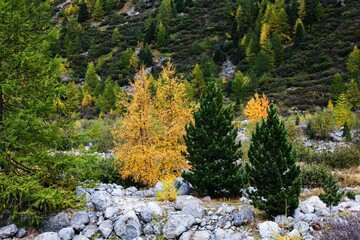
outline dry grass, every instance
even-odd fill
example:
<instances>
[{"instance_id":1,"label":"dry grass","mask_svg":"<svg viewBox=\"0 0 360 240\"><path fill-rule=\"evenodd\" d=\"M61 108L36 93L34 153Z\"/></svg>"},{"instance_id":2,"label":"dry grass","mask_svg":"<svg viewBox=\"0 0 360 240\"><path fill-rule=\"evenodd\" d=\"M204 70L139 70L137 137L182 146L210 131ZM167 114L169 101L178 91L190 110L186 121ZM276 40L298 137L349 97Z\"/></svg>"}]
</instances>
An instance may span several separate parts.
<instances>
[{"instance_id":1,"label":"dry grass","mask_svg":"<svg viewBox=\"0 0 360 240\"><path fill-rule=\"evenodd\" d=\"M339 176L339 180L342 184L344 186L354 187L355 186L360 186L360 165L359 167L355 167L343 170L340 171L340 170L335 171L336 175Z\"/></svg>"}]
</instances>

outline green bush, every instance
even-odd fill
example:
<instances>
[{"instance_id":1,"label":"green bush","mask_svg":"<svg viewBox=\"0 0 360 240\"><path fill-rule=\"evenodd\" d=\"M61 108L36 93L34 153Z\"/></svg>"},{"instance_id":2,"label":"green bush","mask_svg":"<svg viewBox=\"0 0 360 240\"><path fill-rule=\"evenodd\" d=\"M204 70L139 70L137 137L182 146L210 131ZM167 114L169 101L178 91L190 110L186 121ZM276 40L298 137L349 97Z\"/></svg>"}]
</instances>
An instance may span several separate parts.
<instances>
[{"instance_id":1,"label":"green bush","mask_svg":"<svg viewBox=\"0 0 360 240\"><path fill-rule=\"evenodd\" d=\"M322 111L317 111L314 116L310 119L309 119L306 131L310 138L315 139L329 139L331 131L334 129L335 124L333 111L328 109L326 109Z\"/></svg>"},{"instance_id":2,"label":"green bush","mask_svg":"<svg viewBox=\"0 0 360 240\"><path fill-rule=\"evenodd\" d=\"M329 168L323 165L315 164L311 164L309 165L305 165L302 169L301 175L302 179L302 183L303 187L312 188L314 188L321 187L324 182L327 178L332 176L331 171Z\"/></svg>"},{"instance_id":3,"label":"green bush","mask_svg":"<svg viewBox=\"0 0 360 240\"><path fill-rule=\"evenodd\" d=\"M305 162L312 163L314 163L323 164L332 168L343 169L347 169L353 167L358 167L360 164L360 149L357 145L353 145L350 147L344 147L336 149L334 152L325 152L314 154Z\"/></svg>"}]
</instances>

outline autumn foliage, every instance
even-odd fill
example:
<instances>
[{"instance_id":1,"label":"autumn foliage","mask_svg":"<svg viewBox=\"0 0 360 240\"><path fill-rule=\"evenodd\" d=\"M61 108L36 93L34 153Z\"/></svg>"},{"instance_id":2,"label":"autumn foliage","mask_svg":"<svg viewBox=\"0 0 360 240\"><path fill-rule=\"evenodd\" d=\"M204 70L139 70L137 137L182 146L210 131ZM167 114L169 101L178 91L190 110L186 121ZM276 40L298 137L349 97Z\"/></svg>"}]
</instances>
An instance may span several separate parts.
<instances>
[{"instance_id":1,"label":"autumn foliage","mask_svg":"<svg viewBox=\"0 0 360 240\"><path fill-rule=\"evenodd\" d=\"M116 161L120 173L123 178L131 177L136 181L148 185L152 185L160 180L170 176L180 176L182 168L189 168L185 159L180 152L185 150L184 142L182 137L185 133L185 124L191 122L194 106L187 101L184 85L174 75L175 71L170 63L163 70L158 80L154 83L156 91L155 94L151 91L149 79L144 69L139 72L131 85L135 91L132 101L127 104L126 108L127 110L121 124L115 131L117 142L115 149Z\"/></svg>"},{"instance_id":2,"label":"autumn foliage","mask_svg":"<svg viewBox=\"0 0 360 240\"><path fill-rule=\"evenodd\" d=\"M254 97L255 98L250 99L246 105L245 110L244 108L244 113L248 120L255 120L257 121L262 119L261 118L267 119L267 110L269 106L269 101L265 95L264 93L260 98L257 92Z\"/></svg>"}]
</instances>

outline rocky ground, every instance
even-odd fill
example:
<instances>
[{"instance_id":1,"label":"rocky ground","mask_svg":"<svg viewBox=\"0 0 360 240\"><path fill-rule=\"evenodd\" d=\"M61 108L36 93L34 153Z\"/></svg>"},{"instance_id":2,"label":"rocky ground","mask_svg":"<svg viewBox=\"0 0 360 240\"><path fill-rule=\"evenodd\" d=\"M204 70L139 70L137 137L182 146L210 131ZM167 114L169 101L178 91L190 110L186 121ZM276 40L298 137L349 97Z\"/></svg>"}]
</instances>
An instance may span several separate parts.
<instances>
[{"instance_id":1,"label":"rocky ground","mask_svg":"<svg viewBox=\"0 0 360 240\"><path fill-rule=\"evenodd\" d=\"M127 240L138 239L161 239L200 240L273 239L276 234L287 235L292 237L301 236L305 239L316 239L325 222L330 219L330 209L316 196L307 197L299 206L292 217L277 216L273 222L265 219L263 214L254 210L251 206L245 194L241 199L229 201L212 200L208 197L201 199L189 195L189 186L185 184L178 190L180 194L174 202L160 202L155 199L156 191L162 188L160 183L153 188L142 190L131 187L125 189L121 186L113 184L101 184L93 188L85 188L78 186L76 195L85 195L86 203L84 209L76 211L66 211L51 215L37 231L32 231L20 228L13 224L0 228L0 240L21 239L54 240L121 239ZM346 199L337 206L332 208L331 212L332 218L343 214L360 212L360 194L353 200ZM304 194L312 194L307 190L303 190ZM351 190L359 191L360 188Z\"/></svg>"}]
</instances>

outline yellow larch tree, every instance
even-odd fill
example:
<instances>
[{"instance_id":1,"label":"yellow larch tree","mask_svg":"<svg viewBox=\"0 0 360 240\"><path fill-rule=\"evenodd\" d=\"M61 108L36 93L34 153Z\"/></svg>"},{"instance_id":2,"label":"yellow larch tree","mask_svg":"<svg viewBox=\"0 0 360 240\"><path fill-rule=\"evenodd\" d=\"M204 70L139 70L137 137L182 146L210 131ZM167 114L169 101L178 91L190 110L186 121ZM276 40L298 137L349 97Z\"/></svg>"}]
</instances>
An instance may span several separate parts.
<instances>
[{"instance_id":1,"label":"yellow larch tree","mask_svg":"<svg viewBox=\"0 0 360 240\"><path fill-rule=\"evenodd\" d=\"M176 177L181 175L181 169L189 167L185 159L180 153L186 149L182 136L185 134L185 125L191 121L194 105L187 101L185 87L174 75L176 71L170 63L162 69L163 70L158 80L154 82L156 91L154 95L150 87L150 81L144 69L140 71L132 85L134 92L132 101L127 104L126 109L127 109L121 124L115 131L115 136L117 140L116 146L114 150L116 157L116 161L120 175L124 178L132 177L136 181L150 186L163 179L170 177Z\"/></svg>"},{"instance_id":2,"label":"yellow larch tree","mask_svg":"<svg viewBox=\"0 0 360 240\"><path fill-rule=\"evenodd\" d=\"M336 100L336 104L333 110L334 112L335 123L336 127L340 128L341 127L346 123L350 126L351 126L355 119L354 113L351 110L351 106L348 101L345 95L346 94L340 94L337 101Z\"/></svg>"},{"instance_id":3,"label":"yellow larch tree","mask_svg":"<svg viewBox=\"0 0 360 240\"><path fill-rule=\"evenodd\" d=\"M186 134L185 125L189 123L192 119L192 114L194 110L194 104L188 101L185 85L175 76L175 69L170 62L163 69L156 83L156 93L154 99L154 103L156 107L156 111L163 128L161 139L158 148L161 152L159 155L163 166L161 170L165 172L168 175L181 176L181 168L190 168L181 152L187 150L182 136Z\"/></svg>"},{"instance_id":4,"label":"yellow larch tree","mask_svg":"<svg viewBox=\"0 0 360 240\"><path fill-rule=\"evenodd\" d=\"M115 154L115 163L122 178L132 178L136 181L146 184L153 184L158 180L161 173L160 168L160 164L157 160L157 147L159 140L159 136L156 121L154 118L154 108L151 99L151 92L149 88L150 83L144 68L142 68L135 78L135 82L130 83L134 91L132 102L127 103L126 112L120 126L115 129L114 132L116 142L114 150Z\"/></svg>"},{"instance_id":5,"label":"yellow larch tree","mask_svg":"<svg viewBox=\"0 0 360 240\"><path fill-rule=\"evenodd\" d=\"M244 110L244 113L248 120L255 120L257 121L262 119L263 118L267 119L267 110L269 106L270 102L269 101L264 93L262 95L260 98L257 92L254 97L248 101Z\"/></svg>"}]
</instances>

